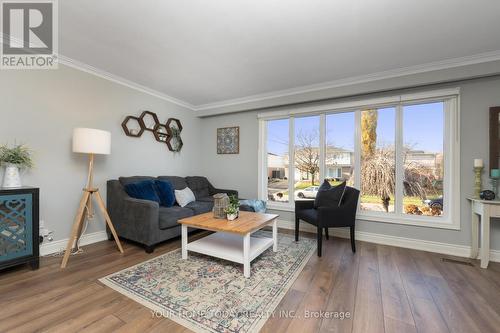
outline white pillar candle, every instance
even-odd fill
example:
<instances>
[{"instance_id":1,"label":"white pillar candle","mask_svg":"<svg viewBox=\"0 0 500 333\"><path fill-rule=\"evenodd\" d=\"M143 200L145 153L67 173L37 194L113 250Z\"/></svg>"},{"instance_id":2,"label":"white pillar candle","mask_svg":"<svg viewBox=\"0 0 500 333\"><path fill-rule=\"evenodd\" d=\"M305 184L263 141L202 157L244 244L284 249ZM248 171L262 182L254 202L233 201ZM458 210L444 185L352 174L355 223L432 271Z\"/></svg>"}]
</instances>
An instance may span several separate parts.
<instances>
[{"instance_id":1,"label":"white pillar candle","mask_svg":"<svg viewBox=\"0 0 500 333\"><path fill-rule=\"evenodd\" d=\"M483 160L481 159L474 159L474 167L483 167Z\"/></svg>"}]
</instances>

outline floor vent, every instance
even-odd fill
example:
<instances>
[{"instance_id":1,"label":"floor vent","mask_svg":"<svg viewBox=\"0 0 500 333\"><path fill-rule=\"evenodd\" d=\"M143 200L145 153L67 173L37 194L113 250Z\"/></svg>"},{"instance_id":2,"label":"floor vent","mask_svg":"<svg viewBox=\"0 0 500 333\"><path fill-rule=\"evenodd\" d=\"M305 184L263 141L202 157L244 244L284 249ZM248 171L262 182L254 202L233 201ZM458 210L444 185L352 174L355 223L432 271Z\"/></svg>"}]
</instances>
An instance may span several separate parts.
<instances>
[{"instance_id":1,"label":"floor vent","mask_svg":"<svg viewBox=\"0 0 500 333\"><path fill-rule=\"evenodd\" d=\"M471 262L458 260L446 258L441 258L441 261L446 262L458 264L470 266L474 266Z\"/></svg>"}]
</instances>

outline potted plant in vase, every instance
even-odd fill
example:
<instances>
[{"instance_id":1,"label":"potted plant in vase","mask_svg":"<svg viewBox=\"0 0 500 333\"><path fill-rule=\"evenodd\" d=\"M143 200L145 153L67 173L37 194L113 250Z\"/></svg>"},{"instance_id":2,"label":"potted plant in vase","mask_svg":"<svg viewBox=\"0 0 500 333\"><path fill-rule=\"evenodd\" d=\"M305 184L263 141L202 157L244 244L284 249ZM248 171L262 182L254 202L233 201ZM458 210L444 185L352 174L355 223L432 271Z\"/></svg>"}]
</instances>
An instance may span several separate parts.
<instances>
[{"instance_id":1,"label":"potted plant in vase","mask_svg":"<svg viewBox=\"0 0 500 333\"><path fill-rule=\"evenodd\" d=\"M231 221L235 220L238 216L239 212L239 200L233 195L231 195L229 199L229 204L225 211L227 215L227 220Z\"/></svg>"},{"instance_id":2,"label":"potted plant in vase","mask_svg":"<svg viewBox=\"0 0 500 333\"><path fill-rule=\"evenodd\" d=\"M0 148L0 164L5 167L4 177L2 187L7 188L13 188L22 186L20 175L20 168L28 169L33 167L33 163L30 150L27 146L23 145L17 145L11 148L6 145L2 145Z\"/></svg>"}]
</instances>

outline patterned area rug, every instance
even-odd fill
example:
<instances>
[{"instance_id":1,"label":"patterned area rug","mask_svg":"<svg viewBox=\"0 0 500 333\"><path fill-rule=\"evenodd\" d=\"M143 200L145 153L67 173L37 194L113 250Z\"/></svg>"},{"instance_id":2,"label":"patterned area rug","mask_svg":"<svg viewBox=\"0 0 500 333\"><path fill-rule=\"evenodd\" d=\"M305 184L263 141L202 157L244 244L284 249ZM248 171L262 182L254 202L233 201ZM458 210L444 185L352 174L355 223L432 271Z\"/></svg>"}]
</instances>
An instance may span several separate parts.
<instances>
[{"instance_id":1,"label":"patterned area rug","mask_svg":"<svg viewBox=\"0 0 500 333\"><path fill-rule=\"evenodd\" d=\"M182 260L180 249L173 251L100 279L102 283L127 296L153 310L151 315L167 317L196 332L257 332L264 324L299 274L315 250L316 240L302 237L297 244L290 235L279 235L279 247L276 253L270 248L252 262L251 269L251 277L247 279L243 275L243 265L190 252L187 260ZM272 237L270 232L260 231L252 235L252 237Z\"/></svg>"}]
</instances>

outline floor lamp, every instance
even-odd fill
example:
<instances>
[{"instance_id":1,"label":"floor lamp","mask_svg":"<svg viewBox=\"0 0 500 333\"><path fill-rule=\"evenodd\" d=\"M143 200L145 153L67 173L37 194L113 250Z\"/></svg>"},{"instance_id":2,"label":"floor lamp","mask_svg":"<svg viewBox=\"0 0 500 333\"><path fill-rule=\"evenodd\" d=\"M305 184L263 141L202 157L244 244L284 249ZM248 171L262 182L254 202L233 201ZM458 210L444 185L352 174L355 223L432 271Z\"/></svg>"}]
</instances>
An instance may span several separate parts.
<instances>
[{"instance_id":1,"label":"floor lamp","mask_svg":"<svg viewBox=\"0 0 500 333\"><path fill-rule=\"evenodd\" d=\"M61 265L61 268L65 268L73 247L77 245L78 240L81 235L82 229L86 218L93 216L92 203L92 199L95 198L98 206L102 212L108 227L112 234L120 252L123 253L123 249L117 235L98 189L93 186L93 177L94 155L99 154L109 155L111 148L111 132L87 128L76 128L73 132L73 152L78 153L84 153L89 155L89 163L87 183L85 188L83 189L83 193L77 213L74 222L71 233Z\"/></svg>"}]
</instances>

